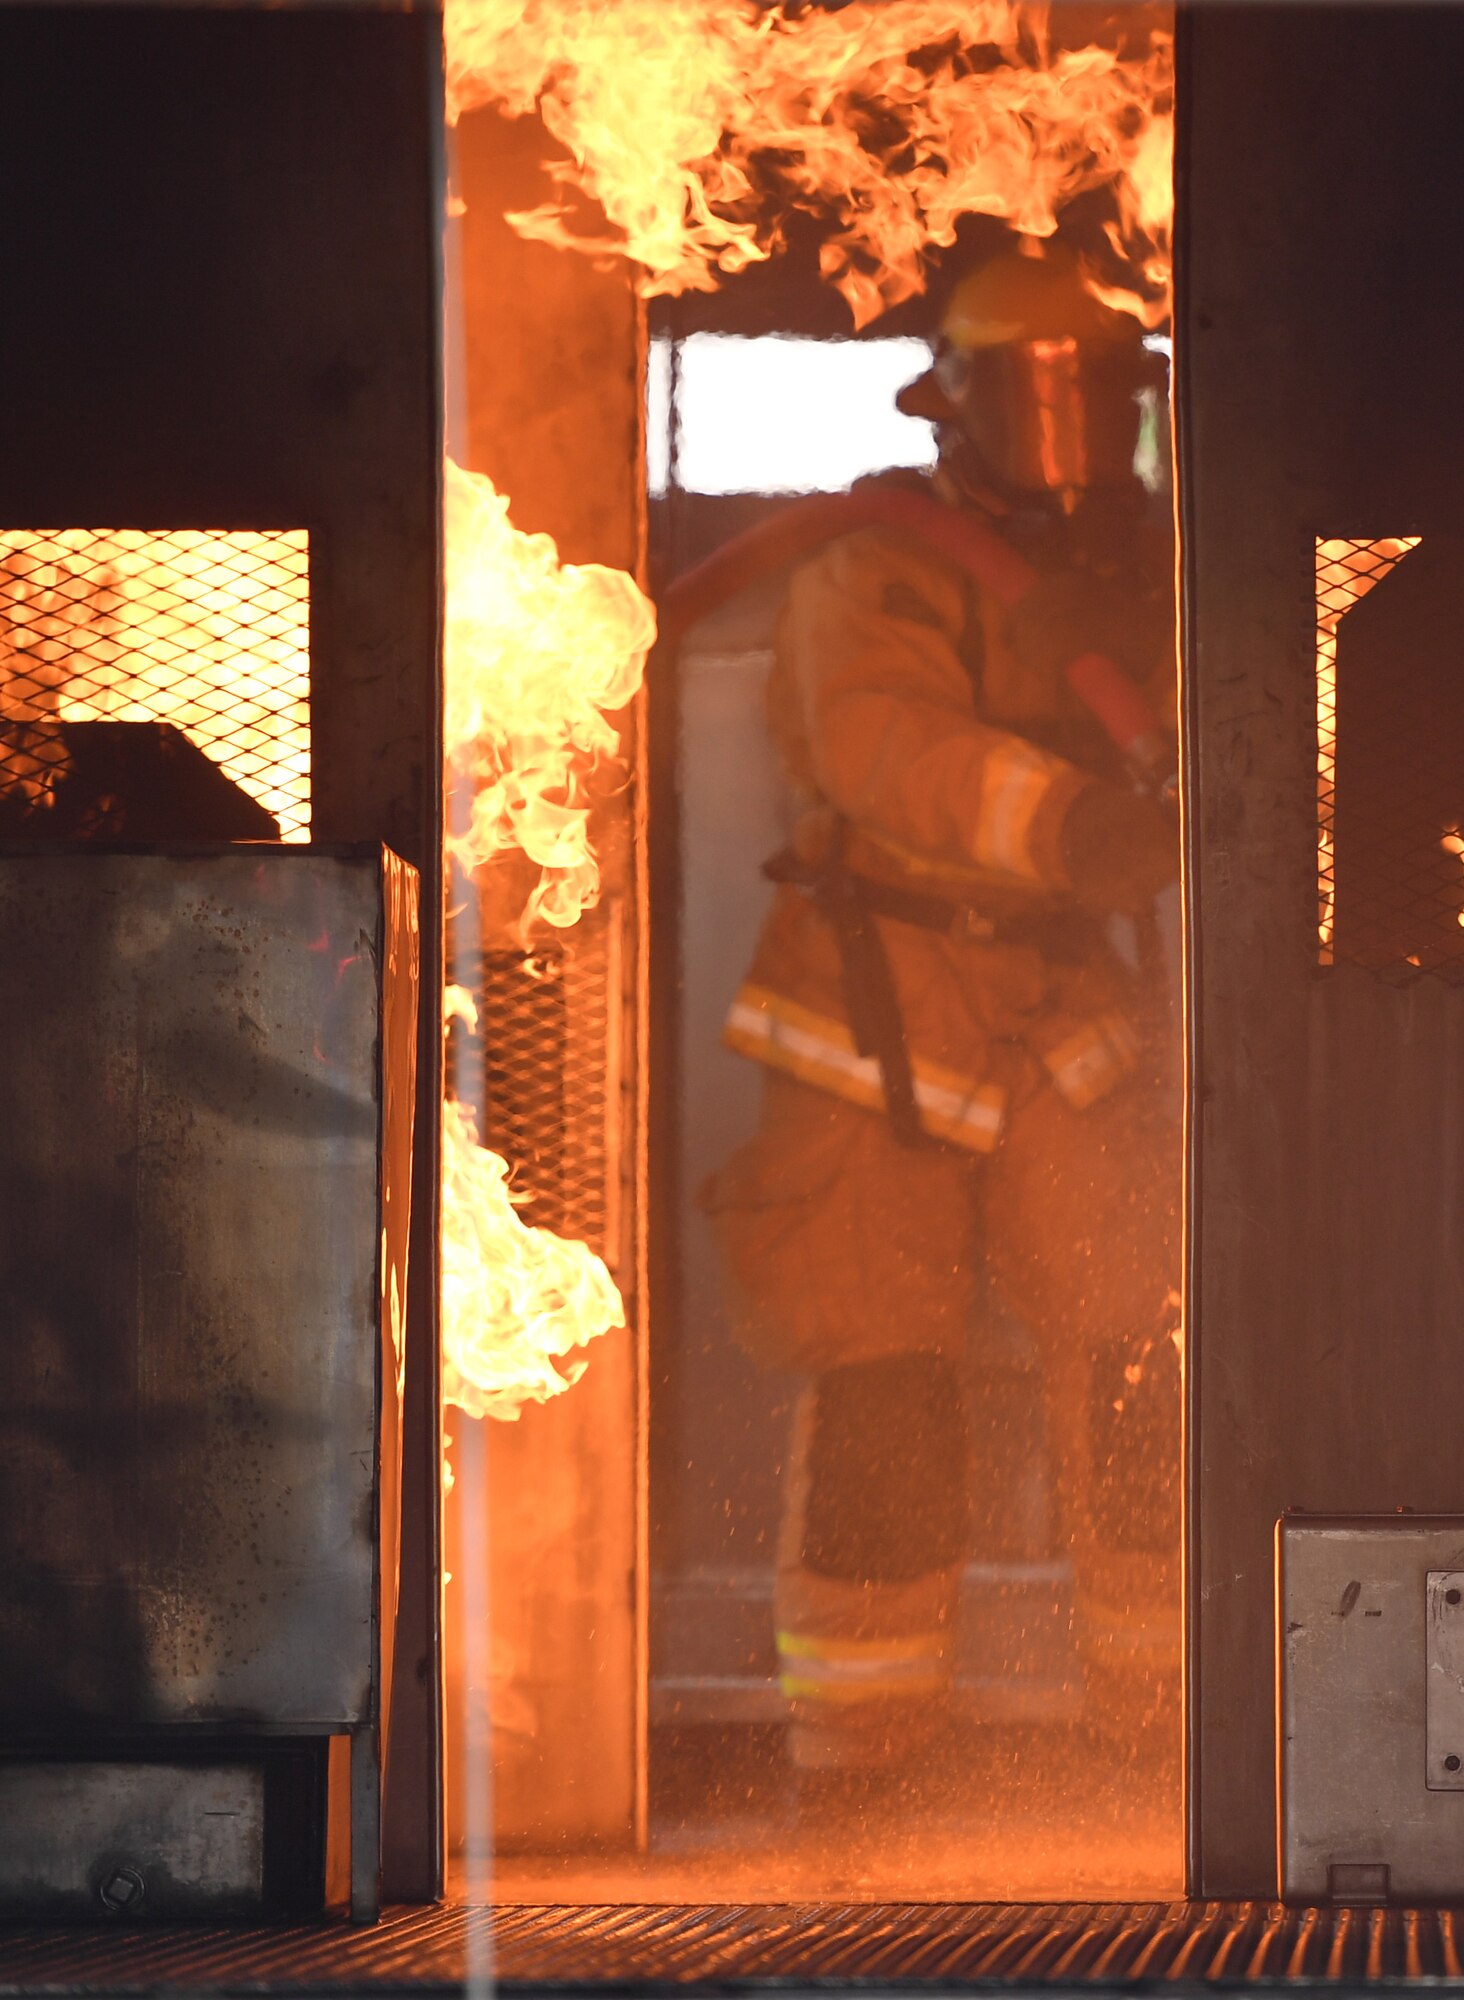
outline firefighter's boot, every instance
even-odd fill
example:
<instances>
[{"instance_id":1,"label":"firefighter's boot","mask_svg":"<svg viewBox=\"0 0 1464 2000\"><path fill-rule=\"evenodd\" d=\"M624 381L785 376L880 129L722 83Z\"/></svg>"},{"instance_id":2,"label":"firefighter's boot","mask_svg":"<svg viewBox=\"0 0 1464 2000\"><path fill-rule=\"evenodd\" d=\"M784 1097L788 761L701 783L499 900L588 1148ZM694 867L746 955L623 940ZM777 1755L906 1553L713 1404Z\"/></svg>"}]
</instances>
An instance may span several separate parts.
<instances>
[{"instance_id":1,"label":"firefighter's boot","mask_svg":"<svg viewBox=\"0 0 1464 2000\"><path fill-rule=\"evenodd\" d=\"M799 1400L787 1477L775 1608L781 1684L787 1701L789 1760L797 1774L897 1775L914 1769L948 1712L953 1669L953 1619L958 1572L967 1539L966 1430L956 1373L943 1358L929 1354L894 1357L837 1368L819 1376Z\"/></svg>"}]
</instances>

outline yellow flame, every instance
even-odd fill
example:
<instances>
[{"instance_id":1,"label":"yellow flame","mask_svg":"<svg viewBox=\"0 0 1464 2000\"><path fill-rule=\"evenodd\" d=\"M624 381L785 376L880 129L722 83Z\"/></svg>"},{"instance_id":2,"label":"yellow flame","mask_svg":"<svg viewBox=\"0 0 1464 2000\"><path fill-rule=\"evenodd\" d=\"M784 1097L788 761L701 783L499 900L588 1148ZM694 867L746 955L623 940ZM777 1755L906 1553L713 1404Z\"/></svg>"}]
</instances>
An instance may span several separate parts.
<instances>
[{"instance_id":1,"label":"yellow flame","mask_svg":"<svg viewBox=\"0 0 1464 2000\"><path fill-rule=\"evenodd\" d=\"M449 462L445 470L446 600L445 733L452 778L469 792L468 822L449 837L449 851L469 871L507 850L522 850L540 869L521 922L525 935L537 922L567 928L598 898L599 872L588 829L595 791L618 772L619 733L610 717L636 694L655 633L654 611L628 574L599 565L562 565L550 536L521 534L509 521L508 503L484 477Z\"/></svg>"},{"instance_id":2,"label":"yellow flame","mask_svg":"<svg viewBox=\"0 0 1464 2000\"><path fill-rule=\"evenodd\" d=\"M475 1033L478 1026L479 1012L476 1000L466 987L455 983L448 983L444 989L444 1022L446 1026L454 1020L461 1020L470 1033Z\"/></svg>"},{"instance_id":3,"label":"yellow flame","mask_svg":"<svg viewBox=\"0 0 1464 2000\"><path fill-rule=\"evenodd\" d=\"M592 1339L625 1323L622 1302L605 1265L587 1246L525 1224L513 1204L505 1160L477 1144L471 1111L450 1100L444 1107L442 1291L445 1399L471 1415L514 1420L526 1402L544 1402L571 1386L584 1370L584 1360L563 1361Z\"/></svg>"},{"instance_id":4,"label":"yellow flame","mask_svg":"<svg viewBox=\"0 0 1464 2000\"><path fill-rule=\"evenodd\" d=\"M1157 111L1140 119L1133 137L1118 141L1124 152L1124 168L1114 181L1119 217L1105 227L1111 247L1142 279L1143 289L1107 284L1089 271L1088 286L1103 303L1130 313L1151 329L1160 325L1168 314L1173 210L1173 113ZM1139 92L1152 88L1154 104L1172 102L1172 42L1156 35L1153 55L1140 71Z\"/></svg>"},{"instance_id":5,"label":"yellow flame","mask_svg":"<svg viewBox=\"0 0 1464 2000\"><path fill-rule=\"evenodd\" d=\"M569 157L550 164L551 175L599 203L613 233L588 235L574 224L568 198L510 218L523 233L563 246L623 254L640 265L646 295L704 289L778 248L781 218L794 206L832 217L836 228L821 252L825 275L846 297L857 326L923 287L925 251L952 243L962 214L992 214L1029 236L1051 235L1060 209L1077 195L1105 184L1115 190L1118 215L1109 232L1145 289L1114 288L1103 295L1155 324L1165 311L1171 202L1172 37L1157 24L1139 57L1101 46L1054 50L1047 41L1047 8L1014 0L858 0L833 11L813 6L799 13L699 0L447 0L448 75L454 113L494 100L511 116L537 108Z\"/></svg>"},{"instance_id":6,"label":"yellow flame","mask_svg":"<svg viewBox=\"0 0 1464 2000\"><path fill-rule=\"evenodd\" d=\"M540 869L519 927L570 926L599 896L599 868L590 838L590 813L598 789L619 774L619 733L612 718L638 690L655 629L653 608L628 575L599 565L562 565L551 537L519 533L489 479L448 462L446 469L446 742L452 786L468 795L467 824L448 840L449 851L469 873L511 849L525 852ZM474 1415L514 1419L526 1402L543 1402L573 1385L585 1363L563 1360L624 1320L623 1306L607 1267L586 1245L525 1224L516 1207L505 1160L478 1144L472 1110L450 1101L445 1109L443 1172L443 1327L446 1401ZM478 1007L464 987L453 984L444 995L444 1017L478 1030Z\"/></svg>"}]
</instances>

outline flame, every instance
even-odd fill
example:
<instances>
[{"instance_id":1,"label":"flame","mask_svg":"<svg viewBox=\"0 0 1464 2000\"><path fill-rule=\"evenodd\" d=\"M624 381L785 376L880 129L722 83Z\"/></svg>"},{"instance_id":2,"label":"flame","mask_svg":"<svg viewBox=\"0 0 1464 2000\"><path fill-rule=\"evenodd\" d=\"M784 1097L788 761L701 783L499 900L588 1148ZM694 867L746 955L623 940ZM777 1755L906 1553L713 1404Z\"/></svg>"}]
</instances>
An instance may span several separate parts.
<instances>
[{"instance_id":1,"label":"flame","mask_svg":"<svg viewBox=\"0 0 1464 2000\"><path fill-rule=\"evenodd\" d=\"M477 1002L467 988L459 984L449 983L444 990L444 1023L449 1024L454 1020L462 1021L470 1033L476 1033L479 1017Z\"/></svg>"},{"instance_id":2,"label":"flame","mask_svg":"<svg viewBox=\"0 0 1464 2000\"><path fill-rule=\"evenodd\" d=\"M600 791L620 777L619 734L611 717L637 692L655 632L654 611L629 575L603 566L562 565L551 537L519 533L490 480L446 463L446 744L451 788L467 802L461 829L447 838L448 852L470 875L506 852L521 851L539 868L517 928L525 937L536 924L570 927L598 897L601 876L590 836L590 813ZM478 1144L472 1110L451 1100L446 1106L443 1167L443 1324L446 1399L471 1415L513 1419L525 1404L559 1395L583 1373L583 1359L559 1365L592 1339L625 1323L622 1303L606 1265L586 1246L525 1223L516 1209L506 1160ZM444 1016L478 1032L478 1003L460 984L444 993Z\"/></svg>"},{"instance_id":3,"label":"flame","mask_svg":"<svg viewBox=\"0 0 1464 2000\"><path fill-rule=\"evenodd\" d=\"M651 605L627 574L601 565L562 565L551 537L517 532L509 520L508 503L484 477L449 462L446 468L446 742L452 783L468 793L466 824L449 836L448 851L469 872L505 851L520 850L540 869L519 926L525 936L538 923L568 928L599 896L599 869L590 839L589 818L597 793L618 776L619 734L611 718L637 691L656 628Z\"/></svg>"},{"instance_id":4,"label":"flame","mask_svg":"<svg viewBox=\"0 0 1464 2000\"><path fill-rule=\"evenodd\" d=\"M1113 181L1119 215L1104 228L1113 251L1142 279L1142 288L1107 284L1089 270L1087 285L1103 303L1136 316L1151 331L1162 324L1168 313L1172 254L1174 125L1172 109L1139 115L1134 136L1117 140L1124 154L1123 168ZM1172 101L1172 42L1156 36L1154 52L1142 72L1155 104Z\"/></svg>"},{"instance_id":5,"label":"flame","mask_svg":"<svg viewBox=\"0 0 1464 2000\"><path fill-rule=\"evenodd\" d=\"M525 1224L513 1204L506 1161L477 1144L472 1113L451 1099L444 1106L442 1288L445 1399L472 1416L514 1420L526 1402L545 1402L574 1384L584 1370L585 1360L562 1361L594 1338L625 1323L622 1302L605 1265L587 1246Z\"/></svg>"},{"instance_id":6,"label":"flame","mask_svg":"<svg viewBox=\"0 0 1464 2000\"><path fill-rule=\"evenodd\" d=\"M1101 294L1154 325L1166 310L1172 133L1171 37L1156 25L1136 58L1107 47L1051 48L1045 8L1018 0L865 0L797 12L710 0L447 0L448 76L453 115L491 100L513 117L538 109L567 156L549 167L564 197L511 220L527 237L637 263L645 295L703 289L777 251L784 215L795 207L833 219L820 262L859 326L923 287L928 249L953 243L962 215L991 214L1032 238L1052 235L1061 209L1077 195L1107 185L1116 197L1108 236L1134 281ZM614 715L636 692L655 629L650 605L623 572L561 564L550 538L518 533L492 484L449 463L446 475L447 612L446 733L454 817L448 852L468 872L517 851L538 870L517 927L571 926L600 893L590 810L621 770ZM554 1365L625 1317L611 1277L587 1247L526 1226L514 1207L505 1162L479 1146L469 1112L449 1104L444 1165L447 1398L472 1413L508 1416L569 1386L584 1364ZM598 202L608 229L596 232L574 217L576 193ZM471 1029L471 997L456 990L450 1013Z\"/></svg>"},{"instance_id":7,"label":"flame","mask_svg":"<svg viewBox=\"0 0 1464 2000\"><path fill-rule=\"evenodd\" d=\"M798 13L702 0L447 0L448 78L453 115L490 100L515 117L536 108L569 157L549 164L552 177L598 202L612 234L577 229L567 197L510 218L525 235L598 254L619 253L638 263L645 295L702 290L778 249L782 216L793 206L833 218L834 230L820 251L824 274L846 298L857 327L923 288L926 250L952 244L961 215L995 215L1026 235L1050 236L1066 203L1095 187L1112 187L1118 212L1107 233L1135 275L1134 288L1093 286L1104 297L1156 325L1167 309L1172 147L1172 36L1156 25L1142 56L1098 46L1053 50L1047 38L1047 8L1017 0L855 0L836 11L812 7Z\"/></svg>"}]
</instances>

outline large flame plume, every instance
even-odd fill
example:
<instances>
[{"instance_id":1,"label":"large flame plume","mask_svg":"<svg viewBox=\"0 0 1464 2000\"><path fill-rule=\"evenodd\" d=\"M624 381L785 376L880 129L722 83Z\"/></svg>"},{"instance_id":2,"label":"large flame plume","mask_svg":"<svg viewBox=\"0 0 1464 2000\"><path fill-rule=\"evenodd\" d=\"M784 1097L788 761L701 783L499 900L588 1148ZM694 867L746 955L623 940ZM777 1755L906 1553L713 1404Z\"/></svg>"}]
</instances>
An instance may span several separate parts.
<instances>
[{"instance_id":1,"label":"large flame plume","mask_svg":"<svg viewBox=\"0 0 1464 2000\"><path fill-rule=\"evenodd\" d=\"M518 532L489 480L448 462L446 469L446 742L450 790L467 802L448 850L469 878L511 851L525 853L538 869L517 929L526 938L539 923L566 929L598 898L601 878L589 831L598 789L619 780L619 734L612 716L635 696L655 633L653 609L628 575L599 565L562 565L551 537ZM472 1415L508 1419L572 1386L585 1361L565 1361L594 1338L625 1323L622 1303L607 1267L587 1246L523 1222L505 1160L479 1145L472 1109L449 1101L444 1124L442 1297L446 1399ZM453 986L446 1011L473 1032L478 1023L472 996Z\"/></svg>"},{"instance_id":2,"label":"large flame plume","mask_svg":"<svg viewBox=\"0 0 1464 2000\"><path fill-rule=\"evenodd\" d=\"M453 784L466 790L467 808L448 850L469 871L508 851L523 851L539 870L520 923L525 937L540 923L568 929L599 896L599 871L588 828L596 790L616 768L620 736L610 716L633 699L655 634L654 610L628 574L600 565L564 565L550 536L522 534L511 525L507 502L484 477L447 461L445 490L446 590L445 738Z\"/></svg>"},{"instance_id":3,"label":"large flame plume","mask_svg":"<svg viewBox=\"0 0 1464 2000\"><path fill-rule=\"evenodd\" d=\"M720 0L447 0L449 86L456 112L492 100L513 116L536 108L570 157L550 164L554 178L598 202L613 233L585 233L568 198L510 218L522 232L552 243L633 259L646 295L713 289L721 278L773 253L791 207L834 219L821 253L825 277L844 294L857 327L922 288L927 250L952 244L962 215L991 214L1031 237L1052 235L1061 209L1077 195L1106 185L1116 198L1109 239L1142 283L1094 287L1154 325L1166 312L1172 147L1172 36L1156 24L1138 55L1099 45L1064 50L1049 41L1047 7L1018 0L857 0L837 10L766 8Z\"/></svg>"}]
</instances>

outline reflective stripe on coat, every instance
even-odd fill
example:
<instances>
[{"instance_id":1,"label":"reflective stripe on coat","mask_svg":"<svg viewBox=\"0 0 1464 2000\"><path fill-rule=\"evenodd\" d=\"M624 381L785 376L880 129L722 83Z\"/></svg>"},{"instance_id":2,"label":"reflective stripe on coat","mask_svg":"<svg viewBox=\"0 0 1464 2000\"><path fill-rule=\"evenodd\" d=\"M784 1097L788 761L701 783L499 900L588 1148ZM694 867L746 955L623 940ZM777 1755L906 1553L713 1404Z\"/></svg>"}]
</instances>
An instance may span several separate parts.
<instances>
[{"instance_id":1,"label":"reflective stripe on coat","mask_svg":"<svg viewBox=\"0 0 1464 2000\"><path fill-rule=\"evenodd\" d=\"M937 894L995 919L1062 914L1068 889L1060 841L1067 811L1091 778L1020 731L1072 723L1069 692L1036 684L1002 653L999 629L982 616L985 675L1012 717L989 715L960 650L973 609L964 579L943 559L887 531L867 531L834 542L794 573L769 696L774 735L790 772L815 803L795 845L820 841L833 814L849 827L851 866L886 885ZM1117 967L1099 952L1092 963L1051 965L1034 946L932 931L894 919L876 919L893 978L922 1121L931 1136L984 1155L998 1146L1011 1108L1050 1081L1068 1102L1083 1109L1111 1091L1131 1070L1138 1054ZM886 1108L878 1062L857 1050L848 1024L838 947L826 917L796 888L779 893L723 1032L728 1048L869 1111Z\"/></svg>"},{"instance_id":2,"label":"reflective stripe on coat","mask_svg":"<svg viewBox=\"0 0 1464 2000\"><path fill-rule=\"evenodd\" d=\"M727 1018L722 1039L729 1048L851 1102L879 1112L887 1108L878 1060L858 1054L849 1027L840 1019L802 1007L798 1003L749 981L740 989ZM912 1061L914 1096L927 1133L982 1155L996 1150L1004 1127L1007 1093L1001 1085L966 1076L915 1056Z\"/></svg>"}]
</instances>

